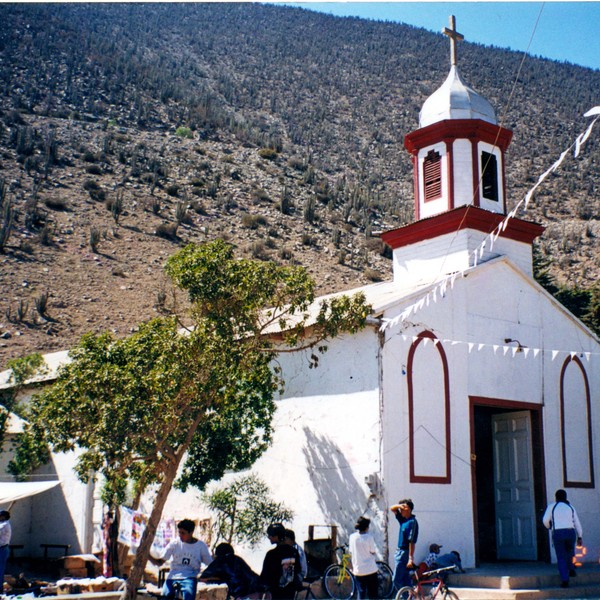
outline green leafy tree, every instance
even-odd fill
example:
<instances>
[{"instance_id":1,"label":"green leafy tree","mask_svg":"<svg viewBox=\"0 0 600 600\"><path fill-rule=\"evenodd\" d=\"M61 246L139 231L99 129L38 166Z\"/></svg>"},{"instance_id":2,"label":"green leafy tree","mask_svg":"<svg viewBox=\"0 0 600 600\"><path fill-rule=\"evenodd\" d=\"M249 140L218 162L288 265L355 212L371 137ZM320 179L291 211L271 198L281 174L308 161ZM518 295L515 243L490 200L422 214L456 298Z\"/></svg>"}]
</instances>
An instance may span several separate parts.
<instances>
[{"instance_id":1,"label":"green leafy tree","mask_svg":"<svg viewBox=\"0 0 600 600\"><path fill-rule=\"evenodd\" d=\"M46 369L43 357L38 353L34 353L25 357L9 360L7 366L10 371L9 383L12 384L8 389L0 390L0 451L2 453L3 443L9 418L11 412L20 412L18 404L18 395L24 384L36 374L42 374Z\"/></svg>"},{"instance_id":2,"label":"green leafy tree","mask_svg":"<svg viewBox=\"0 0 600 600\"><path fill-rule=\"evenodd\" d=\"M230 543L248 543L252 548L264 538L265 532L268 525L274 522L288 522L293 518L293 512L282 503L271 500L268 485L254 474L238 479L226 486L215 490L202 496L202 501L217 515L213 528L215 536L215 547L218 542L223 541Z\"/></svg>"},{"instance_id":3,"label":"green leafy tree","mask_svg":"<svg viewBox=\"0 0 600 600\"><path fill-rule=\"evenodd\" d=\"M271 442L274 395L283 383L272 363L278 352L310 347L325 350L322 341L343 331L355 331L363 327L370 308L362 295L337 297L323 302L311 318L306 310L314 300L314 284L304 269L234 258L233 248L222 241L187 246L168 259L166 271L176 286L186 293L189 300L188 329L182 334L180 321L174 316L155 319L141 325L138 331L126 339L116 339L110 334L86 335L70 353L72 361L62 368L54 386L31 400L29 418L36 433L42 431L54 451L82 450L75 467L79 478L85 482L97 471L105 477L104 500L109 503L122 499L128 481L134 481L138 491L151 484L157 484L156 498L127 583L126 596L132 599L140 582L163 508L181 466L183 470L180 486L194 485L202 489L206 482L221 477L225 470L249 467Z\"/></svg>"},{"instance_id":4,"label":"green leafy tree","mask_svg":"<svg viewBox=\"0 0 600 600\"><path fill-rule=\"evenodd\" d=\"M21 416L24 412L18 400L19 393L25 384L35 376L45 373L47 368L42 355L37 352L27 356L8 361L7 365L11 373L9 382L13 385L0 393L0 453L2 450L9 418L11 411ZM35 435L31 424L25 423L25 432L18 434L18 440L13 457L8 464L7 471L13 475L18 481L23 479L36 468L46 463L49 458L49 451L42 432Z\"/></svg>"},{"instance_id":5,"label":"green leafy tree","mask_svg":"<svg viewBox=\"0 0 600 600\"><path fill-rule=\"evenodd\" d=\"M548 259L542 256L538 248L534 245L533 260L533 268L534 278L541 285L575 316L592 329L596 335L600 335L600 287L597 286L587 290L578 286L558 285L550 270L551 263Z\"/></svg>"},{"instance_id":6,"label":"green leafy tree","mask_svg":"<svg viewBox=\"0 0 600 600\"><path fill-rule=\"evenodd\" d=\"M584 321L600 338L600 286L596 286L590 290L590 299L588 307L584 317Z\"/></svg>"}]
</instances>

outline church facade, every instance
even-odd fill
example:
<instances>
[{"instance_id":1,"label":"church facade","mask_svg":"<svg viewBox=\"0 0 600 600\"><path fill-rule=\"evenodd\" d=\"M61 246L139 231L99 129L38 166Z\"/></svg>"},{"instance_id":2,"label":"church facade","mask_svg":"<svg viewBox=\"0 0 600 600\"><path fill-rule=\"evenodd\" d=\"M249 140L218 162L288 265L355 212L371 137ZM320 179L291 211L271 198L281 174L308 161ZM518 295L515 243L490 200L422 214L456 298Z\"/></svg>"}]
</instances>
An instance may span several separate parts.
<instances>
[{"instance_id":1,"label":"church facade","mask_svg":"<svg viewBox=\"0 0 600 600\"><path fill-rule=\"evenodd\" d=\"M383 556L392 560L398 528L387 507L402 498L411 497L421 529L416 558L424 557L431 542L460 551L465 567L491 561L553 560L550 538L540 519L556 489L565 487L583 522L585 547L580 551L582 561L597 561L600 554L600 527L595 516L600 498L596 488L599 442L600 347L597 337L533 280L532 245L544 228L507 212L505 154L513 134L498 124L492 105L463 82L456 63L456 39L460 39L451 20L452 58L448 78L423 104L418 128L405 137L405 147L413 156L416 222L381 235L393 249L394 280L361 288L374 308L369 326L359 334L333 340L317 369L310 369L307 357L285 355L280 359L287 388L278 405L276 442L255 467L281 499L297 511L295 526L303 534L311 524L337 524L346 540L357 517L364 513L372 519Z\"/></svg>"}]
</instances>

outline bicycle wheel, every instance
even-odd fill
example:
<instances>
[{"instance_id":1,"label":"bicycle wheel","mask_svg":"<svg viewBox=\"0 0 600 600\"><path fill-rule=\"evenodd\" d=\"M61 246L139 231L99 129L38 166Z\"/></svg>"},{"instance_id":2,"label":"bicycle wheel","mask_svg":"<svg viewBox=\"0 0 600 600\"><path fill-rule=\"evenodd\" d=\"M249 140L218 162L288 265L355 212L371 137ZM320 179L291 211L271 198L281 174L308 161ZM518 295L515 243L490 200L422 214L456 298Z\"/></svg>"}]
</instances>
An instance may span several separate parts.
<instances>
[{"instance_id":1,"label":"bicycle wheel","mask_svg":"<svg viewBox=\"0 0 600 600\"><path fill-rule=\"evenodd\" d=\"M325 571L323 577L323 586L328 595L336 600L348 600L353 597L356 589L356 584L353 574L347 569L342 569L341 565L330 565Z\"/></svg>"},{"instance_id":2,"label":"bicycle wheel","mask_svg":"<svg viewBox=\"0 0 600 600\"><path fill-rule=\"evenodd\" d=\"M403 586L398 592L395 597L395 600L418 600L419 596L413 587L409 586Z\"/></svg>"},{"instance_id":3,"label":"bicycle wheel","mask_svg":"<svg viewBox=\"0 0 600 600\"><path fill-rule=\"evenodd\" d=\"M391 597L393 589L393 572L389 566L384 561L377 561L378 573L377 571L378 581L378 599L387 599Z\"/></svg>"},{"instance_id":4,"label":"bicycle wheel","mask_svg":"<svg viewBox=\"0 0 600 600\"><path fill-rule=\"evenodd\" d=\"M443 592L442 595L442 600L459 600L459 598L456 593L446 588Z\"/></svg>"}]
</instances>

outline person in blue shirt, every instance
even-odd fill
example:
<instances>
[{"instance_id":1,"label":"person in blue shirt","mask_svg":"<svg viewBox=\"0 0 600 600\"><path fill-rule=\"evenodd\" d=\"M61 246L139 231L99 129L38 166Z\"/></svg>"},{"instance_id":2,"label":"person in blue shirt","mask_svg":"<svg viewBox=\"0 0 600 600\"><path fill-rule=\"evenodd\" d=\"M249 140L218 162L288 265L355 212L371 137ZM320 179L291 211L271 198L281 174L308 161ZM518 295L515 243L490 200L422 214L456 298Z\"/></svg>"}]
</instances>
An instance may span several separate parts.
<instances>
[{"instance_id":1,"label":"person in blue shirt","mask_svg":"<svg viewBox=\"0 0 600 600\"><path fill-rule=\"evenodd\" d=\"M415 568L414 557L414 553L419 531L417 519L413 514L414 505L411 499L402 499L398 503L391 506L390 509L394 514L399 523L400 527L398 541L398 545L395 555L394 585L397 591L404 586L412 585L410 570Z\"/></svg>"}]
</instances>

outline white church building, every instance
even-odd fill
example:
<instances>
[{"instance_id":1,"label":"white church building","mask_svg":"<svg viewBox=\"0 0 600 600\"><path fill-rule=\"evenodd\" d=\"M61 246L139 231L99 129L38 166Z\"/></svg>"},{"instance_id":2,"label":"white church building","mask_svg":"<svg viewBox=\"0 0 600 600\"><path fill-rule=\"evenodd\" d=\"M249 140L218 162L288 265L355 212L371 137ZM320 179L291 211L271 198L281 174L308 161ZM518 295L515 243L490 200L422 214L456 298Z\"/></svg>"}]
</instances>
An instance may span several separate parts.
<instances>
[{"instance_id":1,"label":"white church building","mask_svg":"<svg viewBox=\"0 0 600 600\"><path fill-rule=\"evenodd\" d=\"M399 527L387 507L404 497L412 498L420 528L416 559L422 559L433 542L460 551L465 568L492 561L552 560L550 537L540 519L557 488L565 488L583 523L586 562L600 558L599 494L596 486L600 451L600 343L596 336L532 279L532 245L544 227L506 214L505 157L512 133L499 124L492 105L463 82L456 66L455 43L459 36L452 27L446 31L451 38L452 56L449 76L422 106L418 128L404 138L414 164L415 222L381 235L393 250L393 279L348 292L363 291L374 309L366 329L331 340L317 368L310 368L306 354L282 354L278 359L287 386L277 403L274 443L251 469L268 484L275 498L295 511L293 526L298 542L307 539L309 526L337 525L341 542L346 541L358 516L369 516L381 555L392 562ZM180 518L199 508L196 495L173 492L164 512ZM91 536L80 511L93 494L84 486L72 528L83 552ZM240 552L258 569L268 543L254 551Z\"/></svg>"},{"instance_id":2,"label":"white church building","mask_svg":"<svg viewBox=\"0 0 600 600\"><path fill-rule=\"evenodd\" d=\"M581 561L598 561L600 554L599 494L596 488L600 421L600 347L598 338L532 279L532 243L545 230L540 225L507 215L505 154L513 134L499 125L492 105L463 82L456 66L455 40L460 38L452 26L444 31L452 38L452 59L449 77L423 104L418 128L405 137L405 147L413 156L416 222L381 235L393 250L393 280L360 288L374 308L369 327L359 333L332 340L317 369L310 369L307 357L287 355L280 358L287 387L279 402L275 443L254 468L297 513L294 527L304 534L310 524L338 524L346 540L359 514L372 517L383 556L391 560L396 546L398 526L387 508L401 498L412 497L420 527L417 558L423 558L433 542L460 551L464 566L472 567L482 562L551 559L551 543L540 517L557 488L565 488L583 523L585 550Z\"/></svg>"}]
</instances>

